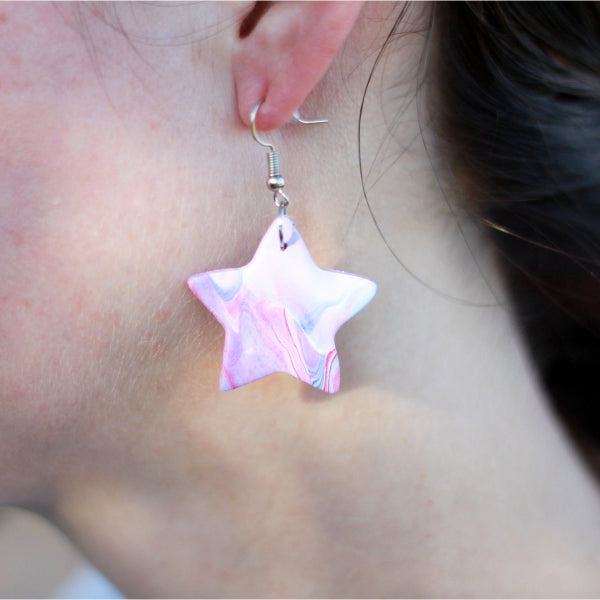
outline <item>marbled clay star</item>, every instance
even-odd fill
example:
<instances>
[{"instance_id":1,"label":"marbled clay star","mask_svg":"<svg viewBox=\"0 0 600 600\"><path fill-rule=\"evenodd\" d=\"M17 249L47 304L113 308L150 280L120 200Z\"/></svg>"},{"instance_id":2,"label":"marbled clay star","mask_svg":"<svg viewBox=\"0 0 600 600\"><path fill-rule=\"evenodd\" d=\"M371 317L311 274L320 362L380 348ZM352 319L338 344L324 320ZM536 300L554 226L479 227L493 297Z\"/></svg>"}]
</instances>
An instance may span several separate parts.
<instances>
[{"instance_id":1,"label":"marbled clay star","mask_svg":"<svg viewBox=\"0 0 600 600\"><path fill-rule=\"evenodd\" d=\"M286 233L287 249L281 251L279 234L280 218L275 219L262 239L252 260L243 267L211 271L194 275L188 279L189 287L214 315L226 330L220 385L222 390L231 390L276 372L288 373L322 390L332 393L339 391L340 369L334 338L339 327L369 303L376 291L375 282L344 272L322 269L315 264L303 240L289 217L283 217L283 226Z\"/></svg>"}]
</instances>

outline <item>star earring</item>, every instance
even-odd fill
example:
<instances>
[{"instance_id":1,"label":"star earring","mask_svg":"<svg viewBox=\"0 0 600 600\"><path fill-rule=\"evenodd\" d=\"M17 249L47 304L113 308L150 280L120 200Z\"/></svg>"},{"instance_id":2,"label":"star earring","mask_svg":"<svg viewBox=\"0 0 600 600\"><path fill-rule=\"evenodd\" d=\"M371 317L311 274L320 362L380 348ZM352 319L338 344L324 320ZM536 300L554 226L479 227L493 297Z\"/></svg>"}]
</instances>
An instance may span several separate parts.
<instances>
[{"instance_id":1,"label":"star earring","mask_svg":"<svg viewBox=\"0 0 600 600\"><path fill-rule=\"evenodd\" d=\"M376 293L376 284L368 279L338 271L323 269L316 265L293 222L285 213L290 200L283 191L285 183L280 171L278 152L272 144L263 141L256 132L255 120L262 101L256 105L251 114L251 127L254 140L269 149L267 186L274 195L274 202L280 213L265 233L251 261L243 267L217 270L193 275L188 280L189 288L213 314L226 330L220 384L221 390L231 390L276 372L288 373L317 388L330 393L338 392L340 384L340 366L334 339L338 328L368 304ZM293 118L302 123L321 123L326 121L305 121L295 114Z\"/></svg>"}]
</instances>

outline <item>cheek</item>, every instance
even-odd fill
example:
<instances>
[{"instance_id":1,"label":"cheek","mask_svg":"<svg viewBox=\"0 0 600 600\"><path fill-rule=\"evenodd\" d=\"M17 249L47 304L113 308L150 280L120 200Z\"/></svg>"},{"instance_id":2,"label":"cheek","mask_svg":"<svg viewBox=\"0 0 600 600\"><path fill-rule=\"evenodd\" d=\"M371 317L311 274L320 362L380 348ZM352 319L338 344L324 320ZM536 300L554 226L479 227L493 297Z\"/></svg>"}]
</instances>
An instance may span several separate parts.
<instances>
[{"instance_id":1,"label":"cheek","mask_svg":"<svg viewBox=\"0 0 600 600\"><path fill-rule=\"evenodd\" d=\"M10 31L0 23L0 56L10 56L14 65L0 61L0 400L73 403L80 397L107 392L118 387L117 378L135 380L125 367L138 368L141 361L122 357L146 355L139 345L166 347L184 333L182 323L202 313L184 283L193 272L247 261L265 225L272 216L269 203L265 203L267 218L248 247L237 231L235 210L244 213L240 198L252 206L245 179L235 186L222 186L230 174L231 155L226 141L199 143L214 127L212 114L191 115L182 123L200 125L192 138L164 124L174 122L180 106L198 106L197 100L175 102L165 68L154 86L132 86L138 79L112 59L102 66L102 83L92 67L80 36L66 26L53 7L34 10L27 5L14 8ZM121 55L136 57L125 40ZM227 165L227 171L214 175L219 164ZM156 107L166 105L164 122ZM252 141L248 141L252 159L257 155ZM207 77L213 66L206 63Z\"/></svg>"},{"instance_id":2,"label":"cheek","mask_svg":"<svg viewBox=\"0 0 600 600\"><path fill-rule=\"evenodd\" d=\"M70 107L67 120L49 109L32 124L30 112L11 122L19 134L3 148L5 167L0 172L0 400L19 400L37 404L58 402L66 406L83 397L118 394L128 381L140 380L139 371L151 368L152 346L162 353L190 333L182 325L200 312L184 281L207 260L213 267L215 258L202 259L209 247L218 247L211 235L199 230L199 211L214 223L201 186L191 194L177 171L194 172L181 152L166 152L167 144L147 128L126 128L103 99L95 105L80 96L82 102ZM194 197L194 203L184 202L185 197ZM229 214L216 207L217 214ZM156 156L174 156L168 160Z\"/></svg>"},{"instance_id":3,"label":"cheek","mask_svg":"<svg viewBox=\"0 0 600 600\"><path fill-rule=\"evenodd\" d=\"M106 307L106 281L111 281L110 265L99 260L94 261L94 255L85 244L85 235L73 244L73 233L69 227L56 225L53 218L47 216L37 223L32 219L6 236L2 226L0 250L3 260L0 266L0 396L22 395L24 391L40 388L43 379L66 382L71 381L89 364L95 361L93 349L97 347L101 332L112 332L120 326L121 314ZM27 204L16 211L19 218L27 216L28 209ZM94 269L97 275L95 285L89 273Z\"/></svg>"},{"instance_id":4,"label":"cheek","mask_svg":"<svg viewBox=\"0 0 600 600\"><path fill-rule=\"evenodd\" d=\"M3 147L5 167L0 174L0 398L22 397L24 393L75 397L100 368L108 368L108 362L118 355L119 344L133 344L142 327L140 315L154 310L161 305L161 286L176 285L170 277L180 249L172 242L183 237L169 233L165 224L185 220L178 215L178 204L165 208L157 201L168 193L157 189L135 161L148 162L143 150L145 140L119 133L114 116L98 108L94 117L95 128L92 133L87 118L73 106L66 121L50 109L31 126L29 113L11 121L20 134Z\"/></svg>"}]
</instances>

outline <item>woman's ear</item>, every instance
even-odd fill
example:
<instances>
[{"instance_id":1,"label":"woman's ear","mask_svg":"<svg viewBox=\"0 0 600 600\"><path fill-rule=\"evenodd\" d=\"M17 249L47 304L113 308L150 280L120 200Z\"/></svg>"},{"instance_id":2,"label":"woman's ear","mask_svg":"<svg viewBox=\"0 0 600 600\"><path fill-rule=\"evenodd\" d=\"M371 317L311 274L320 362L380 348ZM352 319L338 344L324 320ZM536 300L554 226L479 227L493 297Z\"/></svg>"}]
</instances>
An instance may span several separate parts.
<instances>
[{"instance_id":1,"label":"woman's ear","mask_svg":"<svg viewBox=\"0 0 600 600\"><path fill-rule=\"evenodd\" d=\"M331 1L325 2L286 2L257 3L242 24L239 34L240 38L233 60L233 70L239 114L243 122L248 126L250 113L260 100L264 100L256 117L257 128L261 130L274 129L284 124L301 105L304 100L325 73L350 33L362 7L362 2Z\"/></svg>"}]
</instances>

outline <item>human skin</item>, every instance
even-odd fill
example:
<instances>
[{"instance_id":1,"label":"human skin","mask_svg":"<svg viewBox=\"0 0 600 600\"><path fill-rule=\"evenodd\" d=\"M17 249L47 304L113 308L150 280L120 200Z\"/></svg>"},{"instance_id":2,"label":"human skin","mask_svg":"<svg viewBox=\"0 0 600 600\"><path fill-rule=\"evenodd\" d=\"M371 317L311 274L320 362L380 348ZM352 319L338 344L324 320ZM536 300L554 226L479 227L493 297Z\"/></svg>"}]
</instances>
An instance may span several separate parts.
<instances>
[{"instance_id":1,"label":"human skin","mask_svg":"<svg viewBox=\"0 0 600 600\"><path fill-rule=\"evenodd\" d=\"M360 102L376 56L395 18L394 5L368 4L301 108L306 117L330 117L329 125L283 125L289 105L273 112L265 125L282 125L267 135L280 150L292 215L317 264L366 276L379 284L376 299L337 334L343 388L331 397L285 375L274 375L226 394L218 390L223 330L187 289L186 280L193 273L246 264L276 212L267 191L265 151L250 136L245 112L248 69L239 56L267 56L265 70L275 61L268 28L277 26L279 44L294 38L285 25L311 22L313 3L282 3L270 10L252 35L240 42L236 31L253 4L125 5L116 10L130 39L104 22L98 7L19 3L0 6L0 457L0 501L38 511L54 521L125 594L133 596L593 596L600 593L600 501L596 481L583 467L543 398L514 325L484 236L468 230L469 248L445 201L421 137L413 75L423 47L422 35L407 35L378 71L365 102L361 146L369 199L387 241L407 268L391 255L362 200L356 131ZM386 137L390 105L404 107L393 138Z\"/></svg>"}]
</instances>

